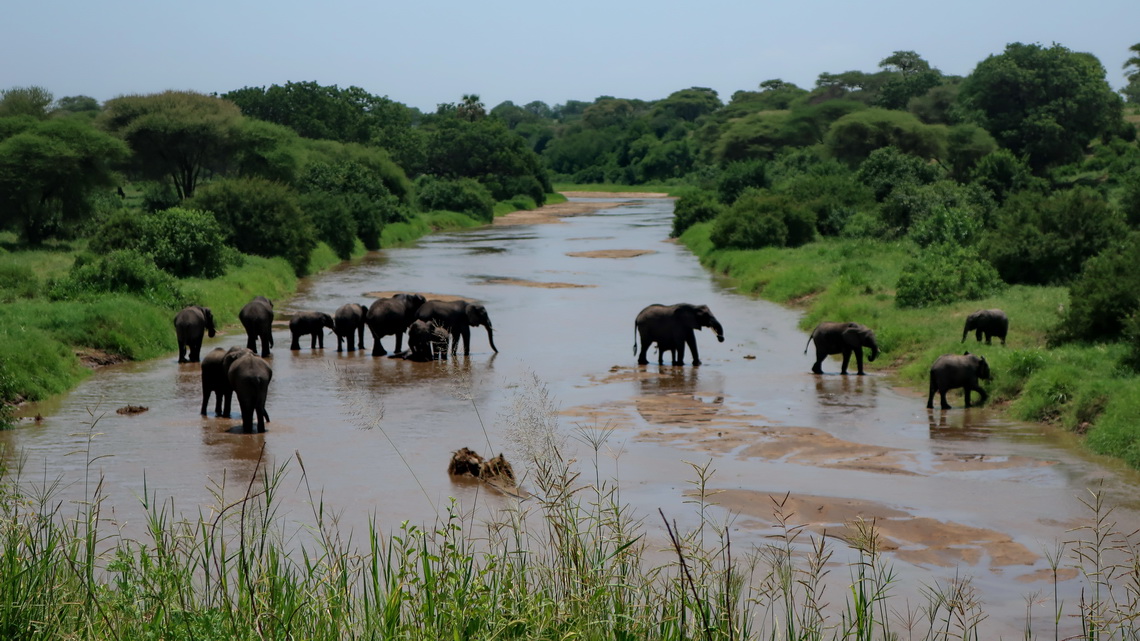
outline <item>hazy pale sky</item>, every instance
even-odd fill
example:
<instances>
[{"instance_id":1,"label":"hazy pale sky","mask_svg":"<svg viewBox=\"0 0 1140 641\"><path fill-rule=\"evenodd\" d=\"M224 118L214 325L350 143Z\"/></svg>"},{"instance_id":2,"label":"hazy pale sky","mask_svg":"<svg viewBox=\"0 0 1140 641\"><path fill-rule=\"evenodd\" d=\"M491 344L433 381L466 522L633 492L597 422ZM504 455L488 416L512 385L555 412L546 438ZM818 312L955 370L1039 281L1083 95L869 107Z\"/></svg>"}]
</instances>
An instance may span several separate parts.
<instances>
[{"instance_id":1,"label":"hazy pale sky","mask_svg":"<svg viewBox=\"0 0 1140 641\"><path fill-rule=\"evenodd\" d=\"M571 99L590 101L602 95L653 100L690 86L712 87L726 102L737 89L754 90L763 79L779 78L811 89L819 72L875 71L879 61L897 50L914 50L945 74L966 75L986 56L1001 53L1010 42L1056 44L1098 56L1114 89L1124 85L1122 70L1130 46L1140 41L1140 0L1093 0L1079 3L1050 0L893 0L703 1L583 0L562 3L514 0L399 2L348 0L198 0L184 3L159 0L12 0L3 8L4 26L0 33L0 89L39 84L59 96L88 95L102 101L124 94L143 94L172 89L222 93L244 87L307 81L343 87L352 85L426 111L470 93L479 94L489 109L507 99L521 105L536 99L554 105Z\"/></svg>"}]
</instances>

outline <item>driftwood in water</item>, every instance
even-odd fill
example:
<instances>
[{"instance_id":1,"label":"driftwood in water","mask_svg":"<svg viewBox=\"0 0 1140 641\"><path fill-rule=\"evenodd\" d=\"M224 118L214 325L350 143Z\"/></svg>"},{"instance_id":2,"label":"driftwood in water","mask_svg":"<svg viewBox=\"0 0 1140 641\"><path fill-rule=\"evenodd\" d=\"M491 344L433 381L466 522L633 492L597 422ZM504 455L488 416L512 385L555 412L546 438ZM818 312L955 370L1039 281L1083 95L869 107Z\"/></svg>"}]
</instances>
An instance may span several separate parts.
<instances>
[{"instance_id":1,"label":"driftwood in water","mask_svg":"<svg viewBox=\"0 0 1140 641\"><path fill-rule=\"evenodd\" d=\"M132 415L137 414L148 411L149 407L145 406L127 405L117 409L116 413L124 415Z\"/></svg>"}]
</instances>

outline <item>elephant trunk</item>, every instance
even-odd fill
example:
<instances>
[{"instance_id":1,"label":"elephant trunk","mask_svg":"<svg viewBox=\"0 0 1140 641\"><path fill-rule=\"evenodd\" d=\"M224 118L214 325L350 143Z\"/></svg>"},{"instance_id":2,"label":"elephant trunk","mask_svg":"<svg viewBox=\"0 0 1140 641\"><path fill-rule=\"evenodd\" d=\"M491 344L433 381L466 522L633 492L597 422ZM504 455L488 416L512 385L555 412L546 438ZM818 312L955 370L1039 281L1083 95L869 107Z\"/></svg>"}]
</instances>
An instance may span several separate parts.
<instances>
[{"instance_id":1,"label":"elephant trunk","mask_svg":"<svg viewBox=\"0 0 1140 641\"><path fill-rule=\"evenodd\" d=\"M715 333L717 337L718 342L724 342L723 329L721 325L716 319L712 319L709 326Z\"/></svg>"},{"instance_id":2,"label":"elephant trunk","mask_svg":"<svg viewBox=\"0 0 1140 641\"><path fill-rule=\"evenodd\" d=\"M492 326L488 323L486 326L488 338L491 347L494 352L499 353L494 343L493 338L493 331Z\"/></svg>"},{"instance_id":3,"label":"elephant trunk","mask_svg":"<svg viewBox=\"0 0 1140 641\"><path fill-rule=\"evenodd\" d=\"M868 359L870 362L874 362L879 353L879 349L876 342L872 342L870 346L871 348L871 352Z\"/></svg>"},{"instance_id":4,"label":"elephant trunk","mask_svg":"<svg viewBox=\"0 0 1140 641\"><path fill-rule=\"evenodd\" d=\"M962 338L961 342L964 342L971 328L969 322L967 321L964 327Z\"/></svg>"}]
</instances>

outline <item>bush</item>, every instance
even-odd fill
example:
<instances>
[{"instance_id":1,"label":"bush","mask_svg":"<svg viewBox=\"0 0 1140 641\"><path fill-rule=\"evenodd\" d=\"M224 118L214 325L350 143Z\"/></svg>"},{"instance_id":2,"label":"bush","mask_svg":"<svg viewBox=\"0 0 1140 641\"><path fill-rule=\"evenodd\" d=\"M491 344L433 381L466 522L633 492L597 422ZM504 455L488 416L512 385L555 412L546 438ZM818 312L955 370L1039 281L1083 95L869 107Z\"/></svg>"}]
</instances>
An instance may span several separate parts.
<instances>
[{"instance_id":1,"label":"bush","mask_svg":"<svg viewBox=\"0 0 1140 641\"><path fill-rule=\"evenodd\" d=\"M259 178L222 179L201 187L187 205L195 208L213 212L225 233L229 244L244 253L266 257L282 256L292 265L297 275L304 275L308 268L310 254L317 244L316 232L310 219L301 208L296 193L287 186Z\"/></svg>"},{"instance_id":2,"label":"bush","mask_svg":"<svg viewBox=\"0 0 1140 641\"><path fill-rule=\"evenodd\" d=\"M859 210L874 205L874 200L869 189L864 185L854 179L850 172L843 174L828 173L824 174L817 174L813 172L795 177L773 188L779 193L783 193L813 212L820 233L829 236L839 235L845 227L849 219ZM828 168L828 165L819 165L820 169Z\"/></svg>"},{"instance_id":3,"label":"bush","mask_svg":"<svg viewBox=\"0 0 1140 641\"><path fill-rule=\"evenodd\" d=\"M142 214L123 209L110 217L96 230L89 244L89 249L98 254L127 249L150 256L157 267L179 278L214 278L223 274L228 266L236 260L233 250L227 246L225 236L220 225L211 213L178 207L161 211Z\"/></svg>"},{"instance_id":4,"label":"bush","mask_svg":"<svg viewBox=\"0 0 1140 641\"><path fill-rule=\"evenodd\" d=\"M695 223L712 220L722 213L725 209L717 199L714 193L707 191L694 191L681 196L675 203L672 229L670 236L675 238L680 236L686 230Z\"/></svg>"},{"instance_id":5,"label":"bush","mask_svg":"<svg viewBox=\"0 0 1140 641\"><path fill-rule=\"evenodd\" d=\"M996 228L983 237L980 247L982 253L998 270L1004 280L1011 283L1040 284L1066 283L1080 273L1083 261L1104 249L1114 239L1120 238L1127 229L1119 213L1099 194L1090 188L1076 188L1048 196L1033 192L1023 192L1010 197L998 212Z\"/></svg>"},{"instance_id":6,"label":"bush","mask_svg":"<svg viewBox=\"0 0 1140 641\"><path fill-rule=\"evenodd\" d=\"M1135 316L1140 306L1140 254L1140 232L1133 232L1120 243L1112 245L1087 261L1081 273L1070 286L1070 303L1057 330L1051 338L1055 342L1069 340L1115 340L1123 334L1127 323L1135 324Z\"/></svg>"},{"instance_id":7,"label":"bush","mask_svg":"<svg viewBox=\"0 0 1140 641\"><path fill-rule=\"evenodd\" d=\"M357 222L349 210L345 197L333 195L322 191L315 191L300 196L300 204L312 221L319 239L327 243L339 259L346 260L350 258L355 246L357 235Z\"/></svg>"},{"instance_id":8,"label":"bush","mask_svg":"<svg viewBox=\"0 0 1140 641\"><path fill-rule=\"evenodd\" d=\"M933 245L921 251L917 259L905 266L896 287L895 305L902 308L916 308L950 303L963 300L975 300L987 297L999 291L1004 286L996 270L972 249L949 244Z\"/></svg>"},{"instance_id":9,"label":"bush","mask_svg":"<svg viewBox=\"0 0 1140 641\"><path fill-rule=\"evenodd\" d=\"M815 237L814 215L804 207L786 196L755 190L749 190L742 194L729 210L715 219L710 237L716 248L754 249L769 246L799 246L811 241Z\"/></svg>"},{"instance_id":10,"label":"bush","mask_svg":"<svg viewBox=\"0 0 1140 641\"><path fill-rule=\"evenodd\" d=\"M874 150L859 166L856 176L859 181L870 188L876 200L882 202L895 189L904 185L920 186L932 183L938 180L940 172L936 166L920 158L902 152L893 146Z\"/></svg>"},{"instance_id":11,"label":"bush","mask_svg":"<svg viewBox=\"0 0 1140 641\"><path fill-rule=\"evenodd\" d=\"M417 179L417 196L421 210L425 211L442 210L464 213L482 222L491 222L493 218L494 201L489 191L475 179L465 178L453 180L441 179L424 174Z\"/></svg>"},{"instance_id":12,"label":"bush","mask_svg":"<svg viewBox=\"0 0 1140 641\"><path fill-rule=\"evenodd\" d=\"M92 260L81 257L77 259L69 274L50 285L48 295L53 301L95 299L106 293L126 293L135 295L151 303L172 309L181 308L186 301L175 278L158 268L150 257L137 251L128 249L115 251Z\"/></svg>"},{"instance_id":13,"label":"bush","mask_svg":"<svg viewBox=\"0 0 1140 641\"><path fill-rule=\"evenodd\" d=\"M914 224L909 233L910 238L921 247L942 244L949 244L963 246L973 246L981 235L982 224L978 217L967 209L954 207L938 206L935 210Z\"/></svg>"},{"instance_id":14,"label":"bush","mask_svg":"<svg viewBox=\"0 0 1140 641\"><path fill-rule=\"evenodd\" d=\"M750 188L761 189L768 186L765 167L762 161L757 160L731 162L722 171L717 183L716 191L720 202L727 205L733 204L745 190Z\"/></svg>"}]
</instances>

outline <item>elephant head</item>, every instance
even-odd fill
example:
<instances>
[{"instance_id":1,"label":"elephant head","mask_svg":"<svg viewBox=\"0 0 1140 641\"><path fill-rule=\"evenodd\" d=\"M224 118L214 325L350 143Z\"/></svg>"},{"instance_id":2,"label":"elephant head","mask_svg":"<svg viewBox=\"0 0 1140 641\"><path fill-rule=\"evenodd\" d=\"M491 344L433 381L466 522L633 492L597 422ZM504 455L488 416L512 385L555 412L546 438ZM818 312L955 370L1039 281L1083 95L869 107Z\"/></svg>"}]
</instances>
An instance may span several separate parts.
<instances>
[{"instance_id":1,"label":"elephant head","mask_svg":"<svg viewBox=\"0 0 1140 641\"><path fill-rule=\"evenodd\" d=\"M493 341L493 327L487 311L483 305L477 304L469 304L466 308L466 314L470 326L485 326L487 331L488 339L493 351L497 353L498 351Z\"/></svg>"},{"instance_id":2,"label":"elephant head","mask_svg":"<svg viewBox=\"0 0 1140 641\"><path fill-rule=\"evenodd\" d=\"M216 334L216 329L211 309L207 307L199 307L203 314L205 321L205 327L209 338L214 338Z\"/></svg>"},{"instance_id":3,"label":"elephant head","mask_svg":"<svg viewBox=\"0 0 1140 641\"><path fill-rule=\"evenodd\" d=\"M703 327L707 327L711 329L715 332L718 342L724 342L723 328L712 313L707 305L700 305L698 306L691 306L691 313L686 315L686 320L691 323L690 327L698 331Z\"/></svg>"},{"instance_id":4,"label":"elephant head","mask_svg":"<svg viewBox=\"0 0 1140 641\"><path fill-rule=\"evenodd\" d=\"M874 332L869 328L863 325L856 323L850 323L848 327L842 331L842 337L845 343L856 350L860 350L865 347L872 349L867 359L871 362L875 360L879 352Z\"/></svg>"}]
</instances>

